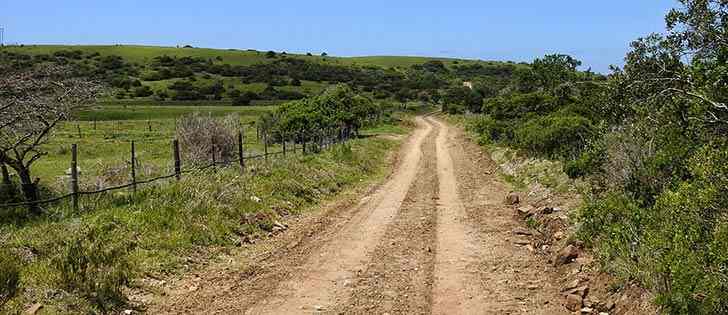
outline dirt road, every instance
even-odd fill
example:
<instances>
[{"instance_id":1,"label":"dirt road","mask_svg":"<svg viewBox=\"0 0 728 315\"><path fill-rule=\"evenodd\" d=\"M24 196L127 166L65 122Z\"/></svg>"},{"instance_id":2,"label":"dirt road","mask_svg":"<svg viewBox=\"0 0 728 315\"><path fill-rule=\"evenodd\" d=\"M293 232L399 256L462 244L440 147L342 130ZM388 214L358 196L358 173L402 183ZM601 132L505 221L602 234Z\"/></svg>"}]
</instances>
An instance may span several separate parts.
<instances>
[{"instance_id":1,"label":"dirt road","mask_svg":"<svg viewBox=\"0 0 728 315\"><path fill-rule=\"evenodd\" d=\"M501 204L508 188L494 175L492 162L486 159L475 146L464 139L460 131L433 117L417 117L417 128L402 148L393 172L385 182L375 187L356 202L338 202L291 224L291 229L276 239L232 256L228 262L213 265L198 273L187 276L171 284L163 296L150 306L149 313L229 314L233 313L264 314L561 314L565 311L559 304L558 290L550 286L542 263L525 248L515 245L511 231L517 226L510 209Z\"/></svg>"}]
</instances>

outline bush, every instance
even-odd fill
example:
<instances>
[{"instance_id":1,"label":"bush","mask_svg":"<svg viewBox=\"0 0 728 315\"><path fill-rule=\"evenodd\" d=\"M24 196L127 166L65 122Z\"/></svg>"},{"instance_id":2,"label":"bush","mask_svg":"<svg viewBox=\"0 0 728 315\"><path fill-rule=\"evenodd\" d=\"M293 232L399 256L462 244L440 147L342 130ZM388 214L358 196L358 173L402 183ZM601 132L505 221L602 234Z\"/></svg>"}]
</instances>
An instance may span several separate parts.
<instances>
[{"instance_id":1,"label":"bush","mask_svg":"<svg viewBox=\"0 0 728 315\"><path fill-rule=\"evenodd\" d=\"M78 293L93 303L102 313L107 313L114 307L125 304L126 300L122 290L128 284L134 273L132 265L128 258L127 253L135 248L135 244L127 239L114 237L111 233L116 227L114 223L107 223L107 225L88 228L85 232L73 239L66 241L60 255L52 260L54 265L58 270L60 276L59 285L69 291Z\"/></svg>"},{"instance_id":2,"label":"bush","mask_svg":"<svg viewBox=\"0 0 728 315\"><path fill-rule=\"evenodd\" d=\"M480 136L479 141L483 144L495 143L506 140L510 140L513 137L512 132L506 122L493 119L489 114L481 117L472 123L470 127L471 130Z\"/></svg>"},{"instance_id":3,"label":"bush","mask_svg":"<svg viewBox=\"0 0 728 315\"><path fill-rule=\"evenodd\" d=\"M133 91L135 97L146 97L151 96L155 93L154 92L149 86L142 86L134 89L134 93Z\"/></svg>"},{"instance_id":4,"label":"bush","mask_svg":"<svg viewBox=\"0 0 728 315\"><path fill-rule=\"evenodd\" d=\"M535 118L528 121L515 129L515 135L514 140L517 146L537 154L542 154L551 157L573 157L580 153L586 146L588 140L593 136L594 128L589 120L581 116L569 114L554 113L548 116Z\"/></svg>"},{"instance_id":5,"label":"bush","mask_svg":"<svg viewBox=\"0 0 728 315\"><path fill-rule=\"evenodd\" d=\"M229 115L223 118L217 118L210 116L203 116L198 113L182 117L179 121L177 128L177 138L179 141L183 158L197 164L207 165L212 162L214 153L215 161L221 163L226 163L235 159L237 133L239 126L239 117L235 115Z\"/></svg>"},{"instance_id":6,"label":"bush","mask_svg":"<svg viewBox=\"0 0 728 315\"><path fill-rule=\"evenodd\" d=\"M19 286L20 278L20 268L16 257L11 253L5 249L0 249L0 308L16 295Z\"/></svg>"}]
</instances>

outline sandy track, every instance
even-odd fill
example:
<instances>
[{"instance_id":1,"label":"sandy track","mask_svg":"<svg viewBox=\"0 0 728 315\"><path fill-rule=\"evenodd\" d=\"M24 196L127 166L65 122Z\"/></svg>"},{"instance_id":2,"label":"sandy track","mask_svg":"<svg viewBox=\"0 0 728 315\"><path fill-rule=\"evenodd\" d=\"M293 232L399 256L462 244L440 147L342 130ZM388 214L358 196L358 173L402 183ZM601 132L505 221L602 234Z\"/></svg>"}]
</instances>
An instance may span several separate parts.
<instances>
[{"instance_id":1,"label":"sandy track","mask_svg":"<svg viewBox=\"0 0 728 315\"><path fill-rule=\"evenodd\" d=\"M512 231L518 224L512 217L512 210L501 204L508 188L494 173L494 165L477 146L464 139L462 132L433 117L417 117L418 127L402 148L394 172L383 184L357 202L335 204L321 213L292 223L289 231L273 239L255 255L255 247L232 259L240 263L224 265L181 280L168 291L169 295L150 307L149 313L238 314L306 314L317 313L340 314L563 314L558 290L548 283L548 269L527 248L514 245ZM258 258L262 252L266 258Z\"/></svg>"},{"instance_id":2,"label":"sandy track","mask_svg":"<svg viewBox=\"0 0 728 315\"><path fill-rule=\"evenodd\" d=\"M437 126L439 133L437 137L437 172L439 180L439 194L437 234L437 253L434 273L435 283L433 291L433 299L432 314L482 314L486 306L485 296L481 294L482 290L477 273L477 266L481 253L477 233L470 225L458 192L458 182L455 175L454 166L450 151L449 132L448 126L437 120L432 119Z\"/></svg>"},{"instance_id":3,"label":"sandy track","mask_svg":"<svg viewBox=\"0 0 728 315\"><path fill-rule=\"evenodd\" d=\"M356 214L356 218L334 238L318 252L312 253L311 259L294 272L294 278L281 284L277 291L268 298L245 312L251 314L295 314L304 311L318 311L330 309L337 303L348 298L348 285L359 271L363 270L366 265L368 257L382 238L386 228L396 215L415 177L422 157L421 144L433 128L421 118L417 118L417 123L420 127L415 132L406 148L406 152L403 156L401 165L388 182L379 189L363 206L363 210Z\"/></svg>"}]
</instances>

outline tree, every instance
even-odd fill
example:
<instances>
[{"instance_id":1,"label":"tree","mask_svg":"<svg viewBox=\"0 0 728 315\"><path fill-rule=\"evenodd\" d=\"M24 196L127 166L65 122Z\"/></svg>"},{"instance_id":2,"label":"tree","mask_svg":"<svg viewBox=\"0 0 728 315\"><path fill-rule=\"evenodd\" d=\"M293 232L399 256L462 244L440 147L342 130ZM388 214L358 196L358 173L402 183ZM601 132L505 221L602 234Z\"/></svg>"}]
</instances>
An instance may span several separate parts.
<instances>
[{"instance_id":1,"label":"tree","mask_svg":"<svg viewBox=\"0 0 728 315\"><path fill-rule=\"evenodd\" d=\"M561 54L554 54L550 55L546 55L543 59L539 58L535 59L532 66L535 76L539 79L541 86L549 90L551 90L560 84L575 79L577 72L577 67L581 65L581 61L577 60L570 56Z\"/></svg>"},{"instance_id":2,"label":"tree","mask_svg":"<svg viewBox=\"0 0 728 315\"><path fill-rule=\"evenodd\" d=\"M269 59L276 58L277 55L276 54L274 51L268 51L266 54L266 58L271 58Z\"/></svg>"},{"instance_id":3,"label":"tree","mask_svg":"<svg viewBox=\"0 0 728 315\"><path fill-rule=\"evenodd\" d=\"M5 75L0 80L0 161L14 170L18 175L26 202L39 201L38 180L32 179L31 166L48 153L41 146L47 142L49 136L58 123L69 118L72 112L91 103L100 90L100 85L82 78L74 77L71 69L54 65L42 65L24 71ZM32 214L37 215L41 213L40 205L34 204L28 207Z\"/></svg>"}]
</instances>

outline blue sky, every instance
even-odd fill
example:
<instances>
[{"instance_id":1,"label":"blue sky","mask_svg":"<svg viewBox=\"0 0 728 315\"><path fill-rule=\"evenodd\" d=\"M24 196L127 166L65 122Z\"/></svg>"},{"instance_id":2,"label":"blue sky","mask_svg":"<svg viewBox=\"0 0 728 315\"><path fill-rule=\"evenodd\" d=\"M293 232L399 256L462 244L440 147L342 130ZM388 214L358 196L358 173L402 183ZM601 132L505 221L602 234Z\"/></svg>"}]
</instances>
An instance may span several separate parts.
<instances>
[{"instance_id":1,"label":"blue sky","mask_svg":"<svg viewBox=\"0 0 728 315\"><path fill-rule=\"evenodd\" d=\"M295 52L327 52L332 55L347 56L372 55L413 55L459 57L492 60L531 61L534 57L556 52L572 54L597 71L606 72L610 64L620 65L631 40L664 29L664 15L676 1L640 0L581 1L571 0L543 1L508 0L414 1L373 0L363 1L306 1L276 0L258 1L210 0L206 1L166 0L127 1L71 0L0 0L0 24L6 28L6 42L32 44L144 44L170 46L181 44L217 48L247 48Z\"/></svg>"}]
</instances>

